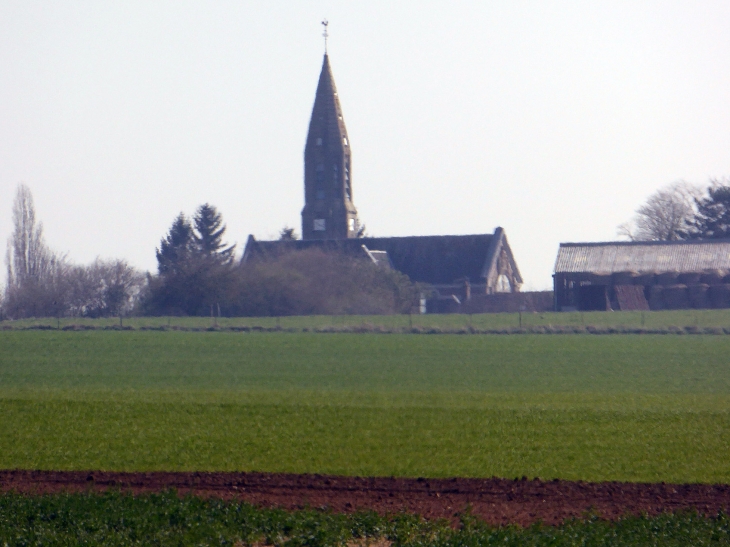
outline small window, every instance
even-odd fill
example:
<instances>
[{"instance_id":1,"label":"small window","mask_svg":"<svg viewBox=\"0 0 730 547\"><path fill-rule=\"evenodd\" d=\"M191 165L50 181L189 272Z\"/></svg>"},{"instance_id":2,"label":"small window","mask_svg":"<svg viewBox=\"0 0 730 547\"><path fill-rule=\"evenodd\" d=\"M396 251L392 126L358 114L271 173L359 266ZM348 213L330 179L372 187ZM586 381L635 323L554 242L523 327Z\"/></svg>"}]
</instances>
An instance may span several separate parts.
<instances>
[{"instance_id":1,"label":"small window","mask_svg":"<svg viewBox=\"0 0 730 547\"><path fill-rule=\"evenodd\" d=\"M512 292L511 284L509 279L505 274L500 274L497 279L496 282L495 292L500 293L508 293Z\"/></svg>"},{"instance_id":2,"label":"small window","mask_svg":"<svg viewBox=\"0 0 730 547\"><path fill-rule=\"evenodd\" d=\"M325 219L314 219L313 226L313 230L316 231L325 231Z\"/></svg>"},{"instance_id":3,"label":"small window","mask_svg":"<svg viewBox=\"0 0 730 547\"><path fill-rule=\"evenodd\" d=\"M343 144L346 146L348 146L348 141L346 137L344 137L343 140Z\"/></svg>"},{"instance_id":4,"label":"small window","mask_svg":"<svg viewBox=\"0 0 730 547\"><path fill-rule=\"evenodd\" d=\"M349 220L348 218L348 230L350 231L354 231L355 229L355 220L354 218L350 218Z\"/></svg>"},{"instance_id":5,"label":"small window","mask_svg":"<svg viewBox=\"0 0 730 547\"><path fill-rule=\"evenodd\" d=\"M316 140L316 144L317 146L321 146L323 142L322 138L317 138Z\"/></svg>"}]
</instances>

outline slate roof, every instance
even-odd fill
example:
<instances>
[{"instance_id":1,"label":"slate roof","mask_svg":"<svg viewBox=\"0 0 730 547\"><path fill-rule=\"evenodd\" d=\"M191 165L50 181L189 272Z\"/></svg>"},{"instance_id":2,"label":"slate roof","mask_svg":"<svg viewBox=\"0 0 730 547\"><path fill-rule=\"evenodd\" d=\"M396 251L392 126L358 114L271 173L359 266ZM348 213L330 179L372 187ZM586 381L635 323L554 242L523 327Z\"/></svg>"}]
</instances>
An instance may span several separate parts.
<instances>
[{"instance_id":1,"label":"slate roof","mask_svg":"<svg viewBox=\"0 0 730 547\"><path fill-rule=\"evenodd\" d=\"M397 237L330 240L257 241L250 235L242 259L244 263L256 254L278 253L287 249L304 249L312 246L345 252L355 255L363 253L363 244L371 251L385 251L395 269L405 274L413 281L438 285L451 284L466 277L472 283L483 282L487 278L494 277L497 261L503 248L507 250L517 282L522 283L522 279L514 261L502 228L497 228L493 234ZM487 279L488 284L495 279Z\"/></svg>"},{"instance_id":2,"label":"slate roof","mask_svg":"<svg viewBox=\"0 0 730 547\"><path fill-rule=\"evenodd\" d=\"M325 146L334 146L339 149L347 137L347 133L338 94L327 54L325 54L316 92L308 133L308 140L306 147L315 145L309 141L317 136L322 136L325 141Z\"/></svg>"},{"instance_id":3,"label":"slate roof","mask_svg":"<svg viewBox=\"0 0 730 547\"><path fill-rule=\"evenodd\" d=\"M705 240L658 242L610 242L588 243L561 243L559 249L554 269L555 273L601 273L632 272L647 273L678 272L697 272L707 270L730 270L730 239L721 240Z\"/></svg>"}]
</instances>

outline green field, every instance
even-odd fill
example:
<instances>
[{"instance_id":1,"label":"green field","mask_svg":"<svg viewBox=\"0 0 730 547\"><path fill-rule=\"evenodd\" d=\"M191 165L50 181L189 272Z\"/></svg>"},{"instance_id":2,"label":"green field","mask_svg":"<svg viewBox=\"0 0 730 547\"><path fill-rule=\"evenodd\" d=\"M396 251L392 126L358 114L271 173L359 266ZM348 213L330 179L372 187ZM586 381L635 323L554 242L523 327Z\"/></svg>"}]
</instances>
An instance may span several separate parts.
<instances>
[{"instance_id":1,"label":"green field","mask_svg":"<svg viewBox=\"0 0 730 547\"><path fill-rule=\"evenodd\" d=\"M87 331L0 331L0 468L143 470L245 470L417 476L486 476L678 482L730 482L730 338L724 336L542 335L496 336L193 332Z\"/></svg>"}]
</instances>

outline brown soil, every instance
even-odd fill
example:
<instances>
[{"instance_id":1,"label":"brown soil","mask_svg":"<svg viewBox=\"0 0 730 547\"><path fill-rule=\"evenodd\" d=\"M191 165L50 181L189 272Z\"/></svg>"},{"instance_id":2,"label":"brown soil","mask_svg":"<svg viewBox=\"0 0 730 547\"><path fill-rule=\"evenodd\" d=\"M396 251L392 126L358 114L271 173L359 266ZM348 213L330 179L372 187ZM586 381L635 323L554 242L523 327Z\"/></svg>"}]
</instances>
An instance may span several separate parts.
<instances>
[{"instance_id":1,"label":"brown soil","mask_svg":"<svg viewBox=\"0 0 730 547\"><path fill-rule=\"evenodd\" d=\"M495 525L512 523L525 526L539 520L547 524L557 524L571 517L581 517L589 511L609 520L628 514L671 512L691 509L707 515L730 511L730 485L621 483L615 482L595 483L560 481L489 479L438 479L370 478L311 475L253 473L187 473L157 472L141 473L24 471L0 471L0 491L13 491L25 493L79 492L115 489L137 493L150 492L173 488L180 493L242 500L263 506L275 506L287 509L312 508L327 508L336 512L348 512L370 509L380 513L413 512L428 518L446 518L455 522L458 514L470 506L473 514Z\"/></svg>"}]
</instances>

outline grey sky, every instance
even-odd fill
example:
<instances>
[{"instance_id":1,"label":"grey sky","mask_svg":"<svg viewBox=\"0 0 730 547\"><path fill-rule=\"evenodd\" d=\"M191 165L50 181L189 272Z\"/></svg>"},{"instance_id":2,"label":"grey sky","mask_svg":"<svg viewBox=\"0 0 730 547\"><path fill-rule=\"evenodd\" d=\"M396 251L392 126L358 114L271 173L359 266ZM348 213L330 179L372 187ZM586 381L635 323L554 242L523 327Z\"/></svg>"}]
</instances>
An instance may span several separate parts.
<instances>
[{"instance_id":1,"label":"grey sky","mask_svg":"<svg viewBox=\"0 0 730 547\"><path fill-rule=\"evenodd\" d=\"M730 2L641 2L325 1L209 2L41 2L0 0L0 242L9 236L11 204L18 182L30 185L49 245L78 262L119 256L144 269L155 270L154 250L179 211L190 213L204 201L218 206L228 225L228 239L242 247L248 234L273 239L285 224L299 229L303 195L303 148L323 53L320 20L330 19L330 58L352 144L354 201L369 233L379 236L484 233L503 226L529 289L548 288L559 241L615 240L617 227L656 188L679 179L703 184L730 171Z\"/></svg>"}]
</instances>

